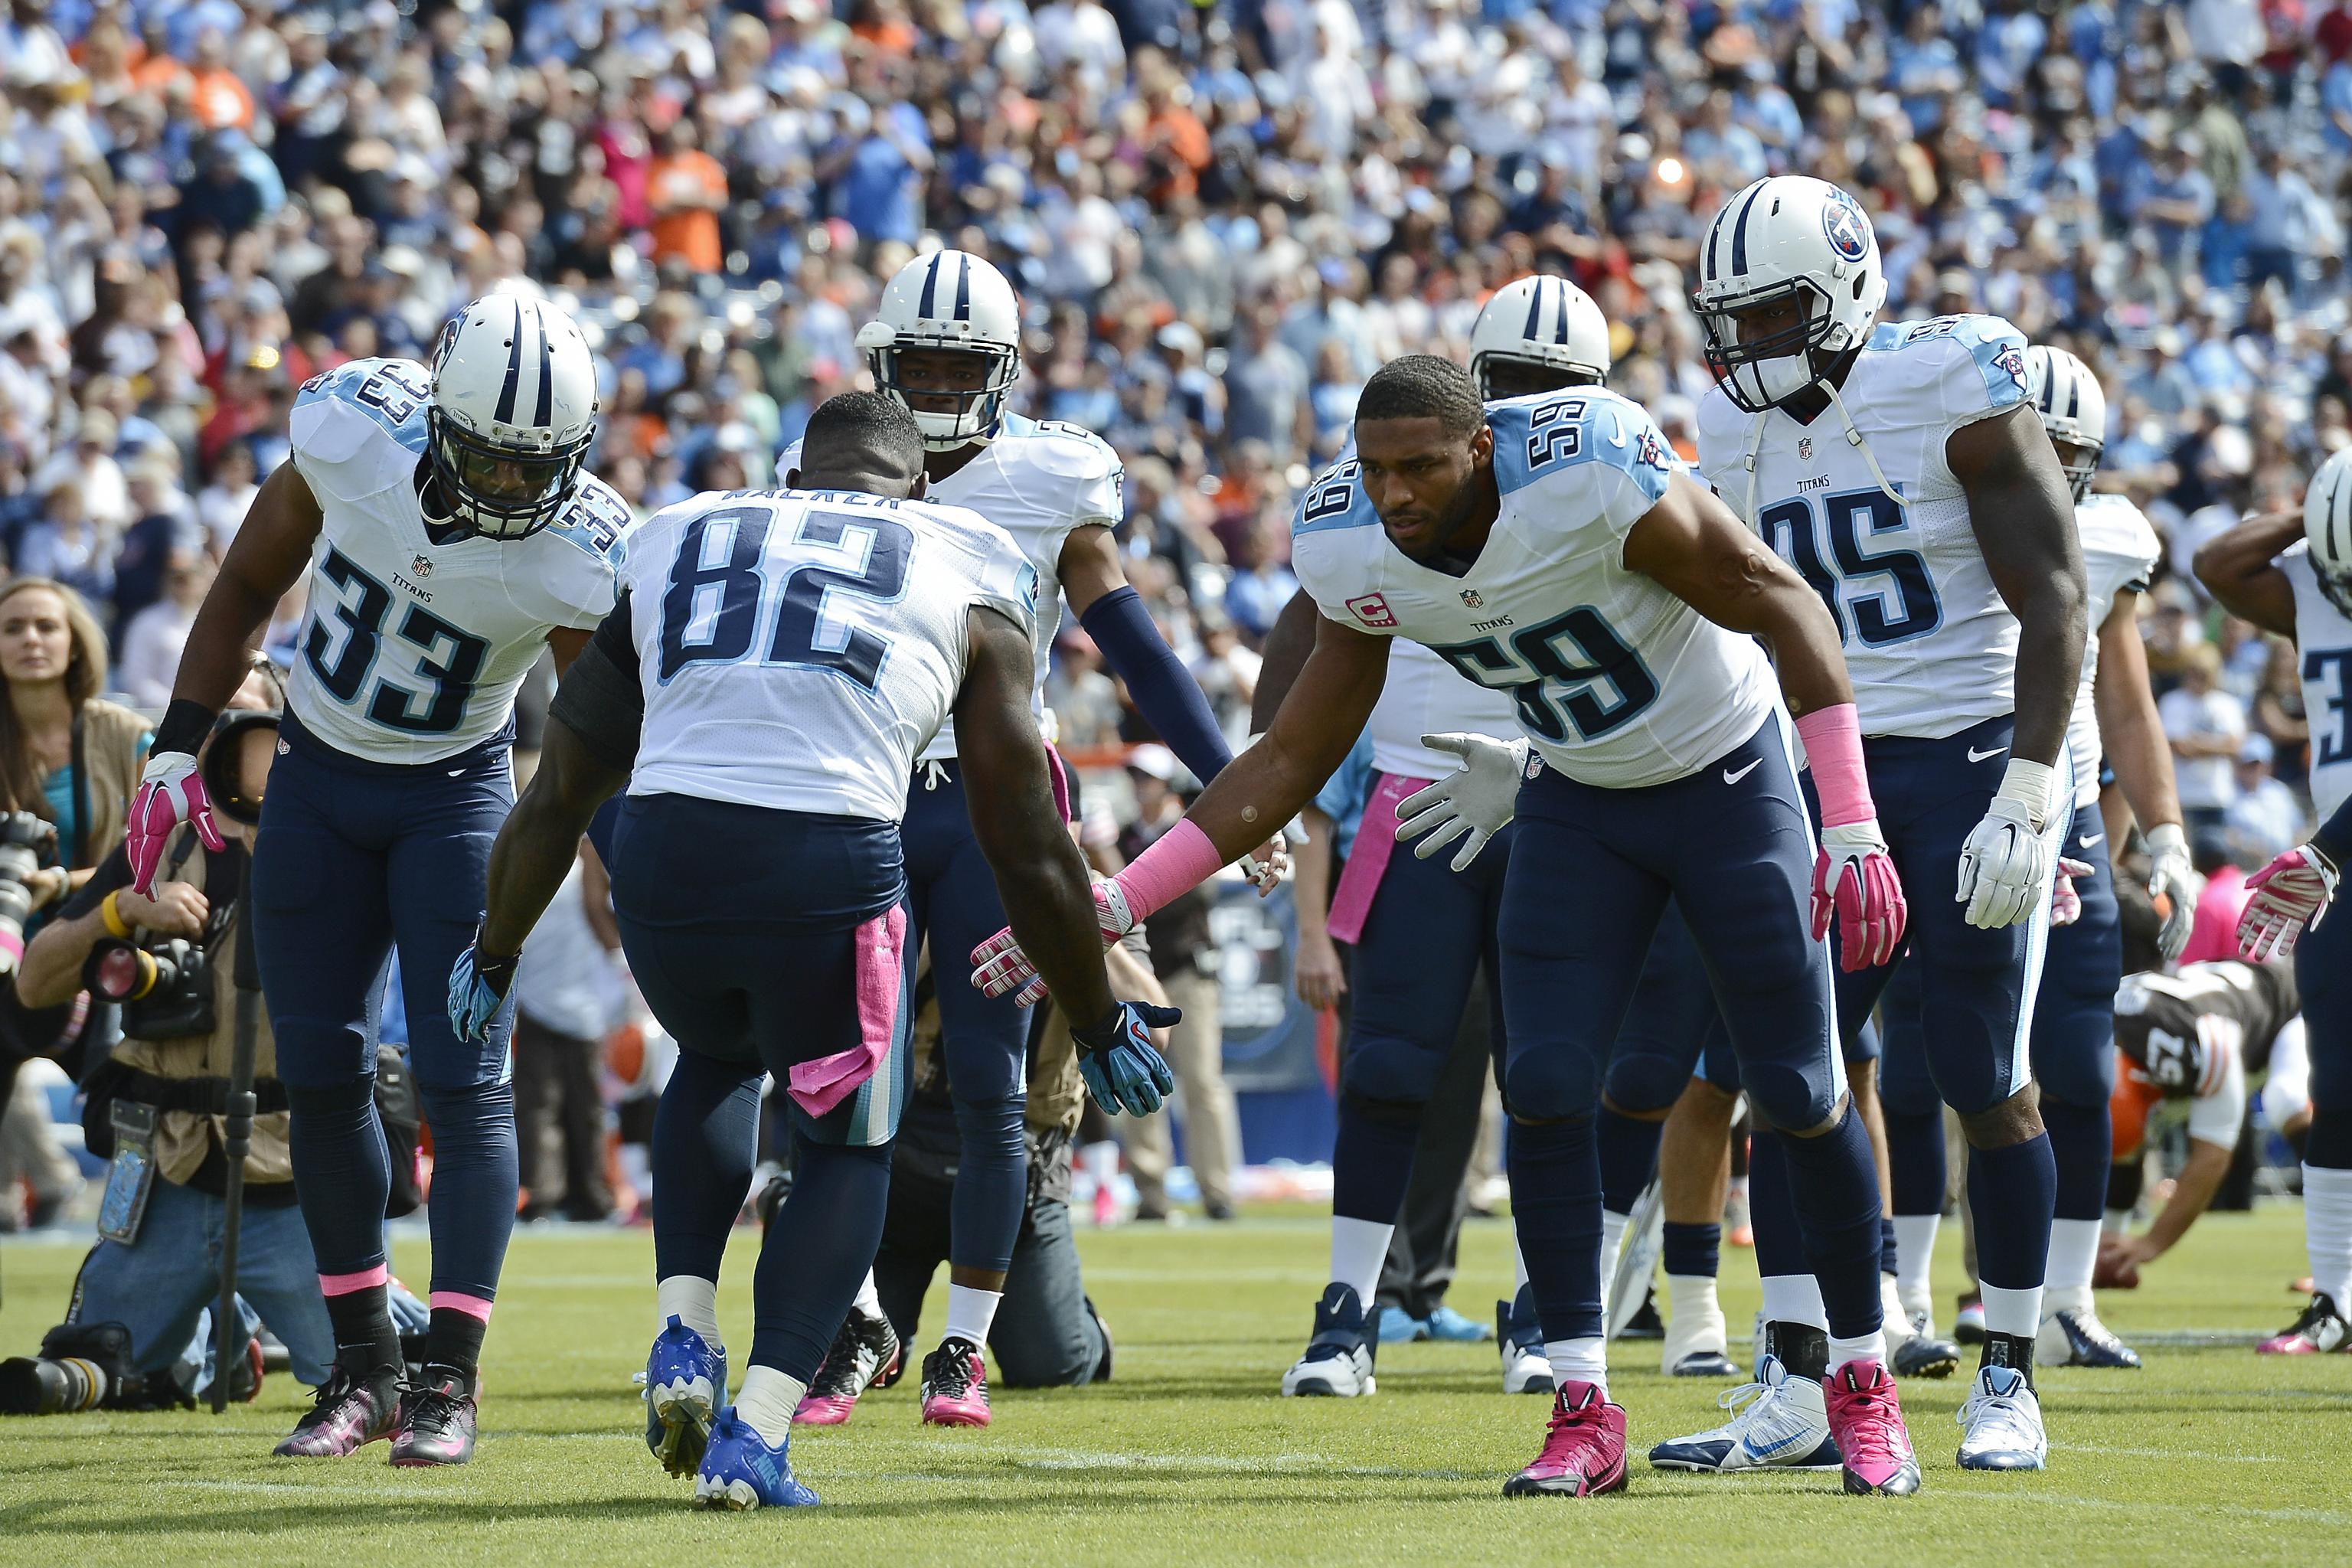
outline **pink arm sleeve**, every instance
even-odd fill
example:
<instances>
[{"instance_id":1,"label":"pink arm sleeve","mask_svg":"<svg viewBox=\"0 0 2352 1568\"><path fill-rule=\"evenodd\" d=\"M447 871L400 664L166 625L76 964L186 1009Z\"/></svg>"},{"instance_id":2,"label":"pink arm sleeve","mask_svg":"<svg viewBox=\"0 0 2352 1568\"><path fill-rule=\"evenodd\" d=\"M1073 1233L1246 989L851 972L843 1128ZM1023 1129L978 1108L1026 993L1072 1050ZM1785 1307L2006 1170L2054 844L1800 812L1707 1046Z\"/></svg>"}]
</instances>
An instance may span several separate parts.
<instances>
[{"instance_id":1,"label":"pink arm sleeve","mask_svg":"<svg viewBox=\"0 0 2352 1568\"><path fill-rule=\"evenodd\" d=\"M1114 879L1124 894L1133 919L1139 921L1216 873L1224 861L1207 835L1187 817L1150 846Z\"/></svg>"},{"instance_id":2,"label":"pink arm sleeve","mask_svg":"<svg viewBox=\"0 0 2352 1568\"><path fill-rule=\"evenodd\" d=\"M1823 826L1843 826L1871 819L1876 816L1864 762L1856 706L1851 702L1812 711L1795 719L1795 728L1805 747L1808 761L1822 806Z\"/></svg>"}]
</instances>

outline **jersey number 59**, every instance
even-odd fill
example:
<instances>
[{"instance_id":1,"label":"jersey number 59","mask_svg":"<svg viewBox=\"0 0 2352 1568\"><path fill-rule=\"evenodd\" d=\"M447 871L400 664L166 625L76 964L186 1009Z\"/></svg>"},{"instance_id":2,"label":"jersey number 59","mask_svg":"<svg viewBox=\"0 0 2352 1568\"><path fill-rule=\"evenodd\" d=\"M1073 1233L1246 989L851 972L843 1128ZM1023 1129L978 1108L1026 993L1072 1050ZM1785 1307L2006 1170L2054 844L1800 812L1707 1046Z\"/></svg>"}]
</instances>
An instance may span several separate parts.
<instances>
[{"instance_id":1,"label":"jersey number 59","mask_svg":"<svg viewBox=\"0 0 2352 1568\"><path fill-rule=\"evenodd\" d=\"M878 602L897 600L904 592L915 534L905 523L885 516L811 510L801 516L794 543L833 547L854 559L856 537L871 539L862 566L833 565L817 559L794 566L783 575L764 662L830 669L868 691L874 691L888 644L872 630L852 624L824 638L821 623L826 593L835 588ZM764 504L720 508L687 524L661 601L659 678L664 683L695 662L733 663L749 656L762 619L768 583L761 569L776 513Z\"/></svg>"},{"instance_id":2,"label":"jersey number 59","mask_svg":"<svg viewBox=\"0 0 2352 1568\"><path fill-rule=\"evenodd\" d=\"M1537 737L1557 743L1600 739L1631 722L1656 700L1661 689L1642 658L1593 607L1580 606L1554 619L1515 633L1507 647L1495 637L1433 648L1465 677L1483 685L1512 690L1522 723ZM1604 698L1597 688L1613 688L1613 696ZM1582 656L1584 663L1570 657L1570 649Z\"/></svg>"}]
</instances>

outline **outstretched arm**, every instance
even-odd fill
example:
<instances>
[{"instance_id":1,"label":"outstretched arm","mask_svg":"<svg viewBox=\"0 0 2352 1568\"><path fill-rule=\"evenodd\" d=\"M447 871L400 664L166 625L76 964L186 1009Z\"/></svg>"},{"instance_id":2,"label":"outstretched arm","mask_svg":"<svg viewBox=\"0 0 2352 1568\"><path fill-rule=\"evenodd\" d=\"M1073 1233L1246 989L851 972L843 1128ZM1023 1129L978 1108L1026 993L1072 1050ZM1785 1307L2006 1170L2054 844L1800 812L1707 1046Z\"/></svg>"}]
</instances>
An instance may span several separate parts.
<instances>
[{"instance_id":1,"label":"outstretched arm","mask_svg":"<svg viewBox=\"0 0 2352 1568\"><path fill-rule=\"evenodd\" d=\"M2206 542L2196 553L2193 564L2197 577L2228 612L2280 636L2294 637L2297 632L2293 585L2275 563L2278 556L2305 535L2303 521L2299 511L2280 511L2250 518Z\"/></svg>"},{"instance_id":2,"label":"outstretched arm","mask_svg":"<svg viewBox=\"0 0 2352 1568\"><path fill-rule=\"evenodd\" d=\"M2021 627L2014 680L2013 758L2051 767L2061 757L2087 637L2085 576L2067 480L2035 411L2021 404L2008 412L1963 426L1947 442L1947 461L1967 497L1971 525L1995 586Z\"/></svg>"}]
</instances>

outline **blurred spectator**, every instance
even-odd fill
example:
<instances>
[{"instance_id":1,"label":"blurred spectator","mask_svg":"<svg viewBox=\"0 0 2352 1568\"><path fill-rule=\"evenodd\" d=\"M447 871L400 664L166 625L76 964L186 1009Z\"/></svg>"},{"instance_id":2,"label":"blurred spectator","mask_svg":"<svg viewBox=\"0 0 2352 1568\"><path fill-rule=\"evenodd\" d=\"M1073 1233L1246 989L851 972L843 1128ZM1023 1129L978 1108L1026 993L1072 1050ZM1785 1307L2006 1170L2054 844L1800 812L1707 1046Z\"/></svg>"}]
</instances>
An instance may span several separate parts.
<instances>
[{"instance_id":1,"label":"blurred spectator","mask_svg":"<svg viewBox=\"0 0 2352 1568\"><path fill-rule=\"evenodd\" d=\"M2170 744L2184 816L2190 828L2219 826L2236 793L2231 763L2246 736L2246 716L2240 700L2216 686L2222 658L2211 644L2200 643L2190 649L2180 673L2180 685L2159 699L2159 716Z\"/></svg>"},{"instance_id":2,"label":"blurred spectator","mask_svg":"<svg viewBox=\"0 0 2352 1568\"><path fill-rule=\"evenodd\" d=\"M160 711L169 704L181 656L196 613L215 574L210 558L197 551L173 551L164 577L164 596L140 611L128 622L116 673L118 689L135 704Z\"/></svg>"},{"instance_id":3,"label":"blurred spectator","mask_svg":"<svg viewBox=\"0 0 2352 1568\"><path fill-rule=\"evenodd\" d=\"M2235 855L2249 863L2263 864L2303 840L2309 818L2297 794L2272 774L2273 746L2267 736L2256 731L2246 736L2237 753L2234 775L2235 797L2226 809L2225 825Z\"/></svg>"},{"instance_id":4,"label":"blurred spectator","mask_svg":"<svg viewBox=\"0 0 2352 1568\"><path fill-rule=\"evenodd\" d=\"M560 1215L578 1222L608 1219L614 1203L605 1171L605 1116L599 1079L603 1040L623 1013L624 984L617 960L619 939L603 863L583 845L564 881L525 944L516 975L515 1079L518 1150L525 1202L520 1216L527 1220Z\"/></svg>"}]
</instances>

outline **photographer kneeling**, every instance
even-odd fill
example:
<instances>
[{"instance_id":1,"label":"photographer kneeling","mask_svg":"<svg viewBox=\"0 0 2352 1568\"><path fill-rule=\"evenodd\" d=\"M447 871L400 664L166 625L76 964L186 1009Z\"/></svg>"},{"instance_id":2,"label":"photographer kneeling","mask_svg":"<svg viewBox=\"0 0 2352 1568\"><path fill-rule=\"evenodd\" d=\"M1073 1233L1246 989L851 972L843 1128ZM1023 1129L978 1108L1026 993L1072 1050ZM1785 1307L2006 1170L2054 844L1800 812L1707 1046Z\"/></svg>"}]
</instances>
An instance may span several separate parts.
<instances>
[{"instance_id":1,"label":"photographer kneeling","mask_svg":"<svg viewBox=\"0 0 2352 1568\"><path fill-rule=\"evenodd\" d=\"M89 1078L85 1124L91 1152L112 1160L97 1242L82 1266L66 1322L44 1345L45 1357L85 1356L125 1387L77 1389L85 1402L140 1405L188 1347L201 1313L216 1300L226 1172L224 1142L236 1012L235 974L248 844L278 742L278 694L274 674L257 668L218 722L199 763L226 847L212 852L184 826L167 847L152 899L133 893L126 854L119 845L57 918L27 944L16 981L20 1000L35 1008L68 1001L82 989L122 1005L123 1041ZM258 1021L254 1080L257 1108L245 1172L236 1289L289 1349L294 1376L310 1385L324 1382L336 1348L290 1173L286 1090L276 1078L274 1050L266 1014ZM129 1330L128 1368L119 1341L107 1344L109 1323Z\"/></svg>"}]
</instances>

